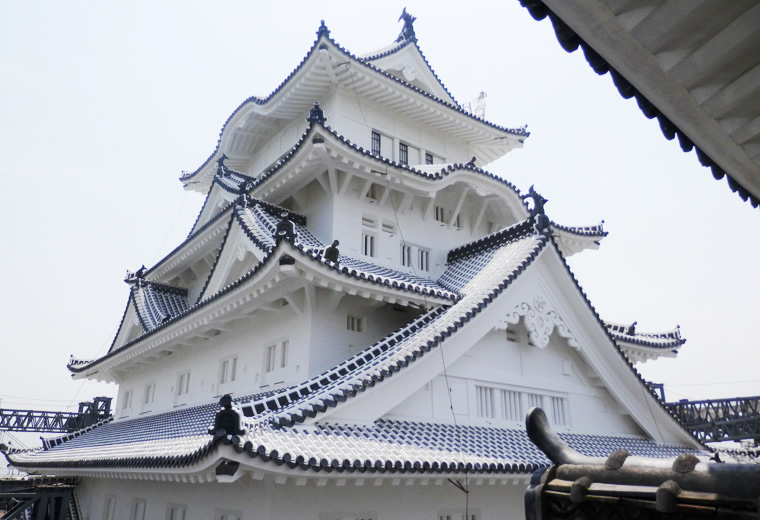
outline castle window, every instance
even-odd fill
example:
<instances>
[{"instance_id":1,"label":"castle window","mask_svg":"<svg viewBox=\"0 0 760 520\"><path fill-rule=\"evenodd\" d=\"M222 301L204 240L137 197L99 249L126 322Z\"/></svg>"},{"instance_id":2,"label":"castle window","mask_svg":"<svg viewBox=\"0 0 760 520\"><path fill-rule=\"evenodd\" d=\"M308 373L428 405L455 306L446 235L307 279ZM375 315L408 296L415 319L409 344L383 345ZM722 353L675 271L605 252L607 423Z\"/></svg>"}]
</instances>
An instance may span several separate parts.
<instances>
[{"instance_id":1,"label":"castle window","mask_svg":"<svg viewBox=\"0 0 760 520\"><path fill-rule=\"evenodd\" d=\"M399 163L406 166L409 162L409 154L408 145L404 143L399 143Z\"/></svg>"},{"instance_id":2,"label":"castle window","mask_svg":"<svg viewBox=\"0 0 760 520\"><path fill-rule=\"evenodd\" d=\"M436 205L434 209L434 216L435 220L441 223L446 223L446 210L447 209L442 206Z\"/></svg>"},{"instance_id":3,"label":"castle window","mask_svg":"<svg viewBox=\"0 0 760 520\"><path fill-rule=\"evenodd\" d=\"M289 340L285 340L279 345L281 346L280 357L280 368L284 368L288 366L289 346Z\"/></svg>"},{"instance_id":4,"label":"castle window","mask_svg":"<svg viewBox=\"0 0 760 520\"><path fill-rule=\"evenodd\" d=\"M269 373L274 372L279 369L286 368L288 365L289 351L289 340L284 340L284 341L267 346L265 352L265 359L264 372Z\"/></svg>"},{"instance_id":5,"label":"castle window","mask_svg":"<svg viewBox=\"0 0 760 520\"><path fill-rule=\"evenodd\" d=\"M110 495L105 498L103 516L103 520L114 520L115 514L116 496Z\"/></svg>"},{"instance_id":6,"label":"castle window","mask_svg":"<svg viewBox=\"0 0 760 520\"><path fill-rule=\"evenodd\" d=\"M146 502L144 499L134 499L132 506L132 511L131 520L144 520L145 516Z\"/></svg>"},{"instance_id":7,"label":"castle window","mask_svg":"<svg viewBox=\"0 0 760 520\"><path fill-rule=\"evenodd\" d=\"M457 511L448 511L438 514L438 520L481 520L481 516L479 511L473 512L468 512L466 515L464 511L461 510Z\"/></svg>"},{"instance_id":8,"label":"castle window","mask_svg":"<svg viewBox=\"0 0 760 520\"><path fill-rule=\"evenodd\" d=\"M186 505L172 504L167 504L166 520L185 520L187 507Z\"/></svg>"},{"instance_id":9,"label":"castle window","mask_svg":"<svg viewBox=\"0 0 760 520\"><path fill-rule=\"evenodd\" d=\"M566 411L566 403L567 399L560 397L551 397L552 421L554 425L561 426L568 426L568 419Z\"/></svg>"},{"instance_id":10,"label":"castle window","mask_svg":"<svg viewBox=\"0 0 760 520\"><path fill-rule=\"evenodd\" d=\"M372 131L371 138L371 149L372 153L377 155L381 155L381 133L374 131Z\"/></svg>"},{"instance_id":11,"label":"castle window","mask_svg":"<svg viewBox=\"0 0 760 520\"><path fill-rule=\"evenodd\" d=\"M220 362L219 371L219 384L221 385L233 382L236 380L237 372L237 356L234 356L224 359Z\"/></svg>"},{"instance_id":12,"label":"castle window","mask_svg":"<svg viewBox=\"0 0 760 520\"><path fill-rule=\"evenodd\" d=\"M131 408L132 406L133 391L129 390L124 393L124 394L122 402L122 410L126 410Z\"/></svg>"},{"instance_id":13,"label":"castle window","mask_svg":"<svg viewBox=\"0 0 760 520\"><path fill-rule=\"evenodd\" d=\"M147 405L153 403L155 395L155 383L151 383L146 385L144 390L143 397L143 405Z\"/></svg>"},{"instance_id":14,"label":"castle window","mask_svg":"<svg viewBox=\"0 0 760 520\"><path fill-rule=\"evenodd\" d=\"M361 251L363 255L371 257L375 257L375 236L371 234L363 232L362 235Z\"/></svg>"},{"instance_id":15,"label":"castle window","mask_svg":"<svg viewBox=\"0 0 760 520\"><path fill-rule=\"evenodd\" d=\"M216 510L214 520L242 520L242 512L238 511Z\"/></svg>"},{"instance_id":16,"label":"castle window","mask_svg":"<svg viewBox=\"0 0 760 520\"><path fill-rule=\"evenodd\" d=\"M539 394L532 393L528 393L527 395L528 407L531 408L535 407L539 407L543 408L543 396Z\"/></svg>"},{"instance_id":17,"label":"castle window","mask_svg":"<svg viewBox=\"0 0 760 520\"><path fill-rule=\"evenodd\" d=\"M429 165L434 163L434 159L432 154L430 153L425 153L425 164L427 164Z\"/></svg>"},{"instance_id":18,"label":"castle window","mask_svg":"<svg viewBox=\"0 0 760 520\"><path fill-rule=\"evenodd\" d=\"M190 372L188 371L178 375L176 387L175 394L178 399L183 396L189 393L189 388Z\"/></svg>"},{"instance_id":19,"label":"castle window","mask_svg":"<svg viewBox=\"0 0 760 520\"><path fill-rule=\"evenodd\" d=\"M363 332L363 318L349 315L347 317L347 330L357 332Z\"/></svg>"},{"instance_id":20,"label":"castle window","mask_svg":"<svg viewBox=\"0 0 760 520\"><path fill-rule=\"evenodd\" d=\"M423 249L418 249L418 269L425 272L429 271L429 267L430 251Z\"/></svg>"},{"instance_id":21,"label":"castle window","mask_svg":"<svg viewBox=\"0 0 760 520\"><path fill-rule=\"evenodd\" d=\"M521 421L523 417L521 402L520 397L520 392L509 390L501 390L501 404L502 408L501 413L502 419L510 421Z\"/></svg>"},{"instance_id":22,"label":"castle window","mask_svg":"<svg viewBox=\"0 0 760 520\"><path fill-rule=\"evenodd\" d=\"M489 418L495 418L494 395L494 389L492 388L480 386L476 386L477 412L478 417Z\"/></svg>"},{"instance_id":23,"label":"castle window","mask_svg":"<svg viewBox=\"0 0 760 520\"><path fill-rule=\"evenodd\" d=\"M401 244L401 265L407 267L412 267L412 247L408 245Z\"/></svg>"}]
</instances>

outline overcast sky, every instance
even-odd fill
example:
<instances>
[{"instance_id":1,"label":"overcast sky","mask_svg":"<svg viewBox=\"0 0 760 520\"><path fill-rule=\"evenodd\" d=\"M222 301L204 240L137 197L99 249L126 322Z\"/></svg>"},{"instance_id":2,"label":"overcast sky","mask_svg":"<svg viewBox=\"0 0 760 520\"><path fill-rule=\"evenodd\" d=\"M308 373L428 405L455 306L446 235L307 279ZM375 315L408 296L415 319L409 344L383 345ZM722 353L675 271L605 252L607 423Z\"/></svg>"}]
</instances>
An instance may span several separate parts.
<instances>
[{"instance_id":1,"label":"overcast sky","mask_svg":"<svg viewBox=\"0 0 760 520\"><path fill-rule=\"evenodd\" d=\"M760 394L754 328L760 284L757 267L760 214L714 179L696 158L662 136L657 122L644 118L634 100L622 100L608 76L596 76L580 53L568 54L559 47L549 21L535 22L517 0L452 2L290 2L6 2L0 5L0 205L4 226L1 265L3 293L0 302L2 372L0 390L3 408L59 408L100 395L115 395L116 386L72 381L65 367L70 355L91 359L106 353L124 311L129 290L122 281L125 271L154 263L185 239L204 197L183 191L178 178L182 170L195 170L214 149L223 122L246 97L272 92L306 55L323 18L335 41L358 55L392 43L402 27L397 20L404 6L418 18L415 27L421 49L447 88L461 103L475 98L481 90L487 93L486 119L502 126L528 126L531 135L524 147L485 167L526 190L532 183L549 201L545 210L552 219L565 225L593 225L604 219L609 234L598 251L588 251L570 259L571 268L602 318L612 321L637 322L639 331L663 331L680 324L687 342L678 357L638 365L645 378L666 383L668 400Z\"/></svg>"}]
</instances>

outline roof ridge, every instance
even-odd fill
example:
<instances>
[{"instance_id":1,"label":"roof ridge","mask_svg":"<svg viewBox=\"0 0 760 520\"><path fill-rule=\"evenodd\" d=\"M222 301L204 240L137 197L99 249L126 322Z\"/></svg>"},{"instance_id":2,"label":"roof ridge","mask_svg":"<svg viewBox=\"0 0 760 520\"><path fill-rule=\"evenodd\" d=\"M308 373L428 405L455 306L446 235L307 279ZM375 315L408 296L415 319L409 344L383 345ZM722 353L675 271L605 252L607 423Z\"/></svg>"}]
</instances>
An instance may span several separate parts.
<instances>
[{"instance_id":1,"label":"roof ridge","mask_svg":"<svg viewBox=\"0 0 760 520\"><path fill-rule=\"evenodd\" d=\"M376 384L398 371L436 347L474 317L509 286L538 256L546 244L546 237L542 235L531 235L523 238L535 240L525 244L525 250L519 258L510 258L510 266L488 261L492 269L489 275L495 285L487 294L480 293L468 296L465 290L465 296L451 306L436 307L326 372L299 385L297 389L286 395L278 394L278 398L252 404L242 408L248 417L257 417L252 427L259 428L271 423L277 426L289 426L315 416ZM416 338L418 344L408 345L410 338ZM485 275L482 271L473 276L472 280ZM449 319L444 323L438 323L445 314ZM512 269L507 276L503 270ZM496 283L498 277L502 282Z\"/></svg>"},{"instance_id":2,"label":"roof ridge","mask_svg":"<svg viewBox=\"0 0 760 520\"><path fill-rule=\"evenodd\" d=\"M323 21L317 33L317 37L306 55L291 73L265 98L260 98L256 96L251 96L245 100L232 112L223 125L215 148L206 160L194 171L184 173L179 177L180 181L185 182L195 176L209 163L219 150L224 132L232 118L245 106L251 103L262 106L266 104L283 89L302 68L318 47L318 43L323 36L338 50L358 63L432 100L472 119L502 132L528 138L530 134L525 128L506 128L469 113L455 102L451 103L421 89L377 67L368 61L359 58L336 42L329 34L329 30L325 26ZM420 54L427 64L426 59L420 50ZM435 74L430 67L431 72Z\"/></svg>"}]
</instances>

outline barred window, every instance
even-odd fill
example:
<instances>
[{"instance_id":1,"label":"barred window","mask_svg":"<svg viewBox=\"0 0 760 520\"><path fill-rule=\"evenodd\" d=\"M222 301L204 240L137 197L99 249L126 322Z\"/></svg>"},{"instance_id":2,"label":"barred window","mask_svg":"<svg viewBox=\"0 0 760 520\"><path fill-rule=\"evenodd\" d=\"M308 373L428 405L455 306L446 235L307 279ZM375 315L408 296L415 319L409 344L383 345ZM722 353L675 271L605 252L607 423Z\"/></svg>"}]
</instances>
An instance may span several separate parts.
<instances>
[{"instance_id":1,"label":"barred window","mask_svg":"<svg viewBox=\"0 0 760 520\"><path fill-rule=\"evenodd\" d=\"M381 155L381 133L374 131L372 131L371 140L371 149L373 154Z\"/></svg>"},{"instance_id":2,"label":"barred window","mask_svg":"<svg viewBox=\"0 0 760 520\"><path fill-rule=\"evenodd\" d=\"M400 143L399 146L399 163L405 165L409 164L408 163L408 145L404 143Z\"/></svg>"},{"instance_id":3,"label":"barred window","mask_svg":"<svg viewBox=\"0 0 760 520\"><path fill-rule=\"evenodd\" d=\"M430 153L425 153L425 164L432 164L434 163L434 159L432 154Z\"/></svg>"}]
</instances>

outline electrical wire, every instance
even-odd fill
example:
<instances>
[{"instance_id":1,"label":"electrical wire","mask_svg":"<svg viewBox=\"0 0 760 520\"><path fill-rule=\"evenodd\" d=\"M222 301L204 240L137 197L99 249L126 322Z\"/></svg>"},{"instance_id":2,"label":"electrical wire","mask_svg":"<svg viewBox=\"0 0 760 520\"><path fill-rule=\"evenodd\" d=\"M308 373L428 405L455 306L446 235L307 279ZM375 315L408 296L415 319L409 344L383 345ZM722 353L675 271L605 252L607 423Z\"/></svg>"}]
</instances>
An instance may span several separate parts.
<instances>
[{"instance_id":1,"label":"electrical wire","mask_svg":"<svg viewBox=\"0 0 760 520\"><path fill-rule=\"evenodd\" d=\"M459 425L457 421L453 405L451 388L448 376L443 349L443 344L441 343L438 350L440 351L444 379L448 395L449 405L454 423L455 441L457 448L462 459L462 463L464 467L464 476L465 482L463 486L460 482L448 479L451 484L464 492L465 496L465 512L464 519L469 520L469 488L468 475ZM388 169L386 164L384 175L388 192L388 196L402 245L407 245L398 216L395 203L393 199L393 194L388 177ZM371 131L372 130L367 121L355 84L353 70L348 62L351 79L352 87L357 101L357 105L361 114L366 128ZM410 266L414 275L419 277L413 261L410 261ZM424 293L422 295L426 310L429 309L429 304Z\"/></svg>"}]
</instances>

